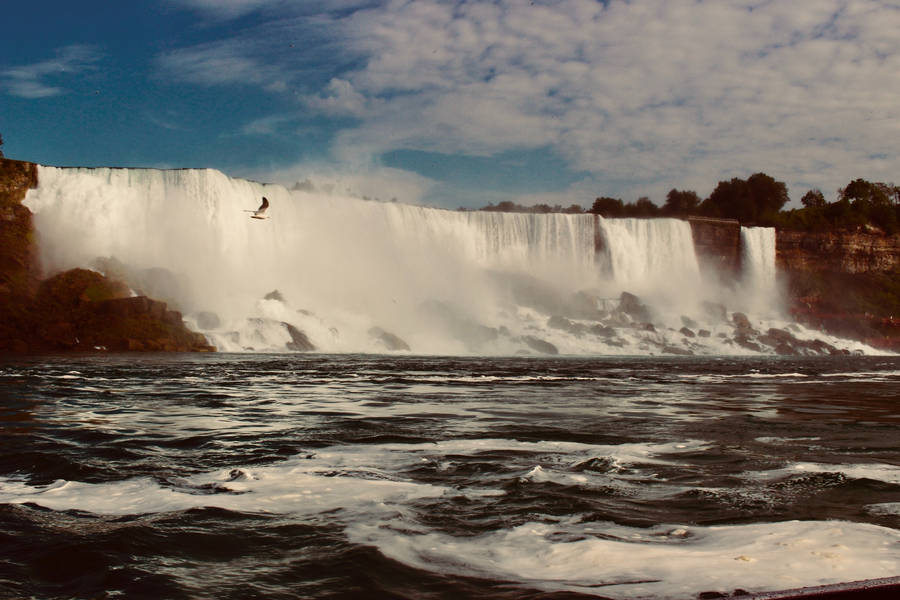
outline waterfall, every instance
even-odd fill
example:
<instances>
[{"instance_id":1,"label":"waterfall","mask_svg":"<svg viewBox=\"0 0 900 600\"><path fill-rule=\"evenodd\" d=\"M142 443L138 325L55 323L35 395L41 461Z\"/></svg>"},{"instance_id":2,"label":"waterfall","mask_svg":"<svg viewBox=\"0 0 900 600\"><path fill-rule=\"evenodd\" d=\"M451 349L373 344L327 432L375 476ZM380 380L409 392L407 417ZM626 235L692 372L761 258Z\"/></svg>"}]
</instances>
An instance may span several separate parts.
<instances>
[{"instance_id":1,"label":"waterfall","mask_svg":"<svg viewBox=\"0 0 900 600\"><path fill-rule=\"evenodd\" d=\"M690 226L687 222L675 219L601 219L599 221L611 276L623 286L646 290L675 285L679 287L694 285L699 282L700 275Z\"/></svg>"},{"instance_id":2,"label":"waterfall","mask_svg":"<svg viewBox=\"0 0 900 600\"><path fill-rule=\"evenodd\" d=\"M779 307L773 305L773 299L777 298L777 285L775 256L776 250L776 242L775 229L770 227L741 227L740 234L741 243L742 283L749 306L749 310L767 312Z\"/></svg>"},{"instance_id":3,"label":"waterfall","mask_svg":"<svg viewBox=\"0 0 900 600\"><path fill-rule=\"evenodd\" d=\"M416 330L418 309L426 302L451 306L460 319L492 319L508 289L497 284L498 274L523 273L564 290L591 286L597 279L593 263L593 222L590 215L540 215L453 211L304 192L232 178L214 170L70 169L39 167L39 188L30 191L25 203L33 211L46 272L86 266L107 270L110 264L129 271L129 283L174 305L188 316L213 313L219 323L233 323L254 315L302 325L320 349L339 351L372 349L368 329L378 327L418 340L418 347L430 351L459 351L458 346ZM212 334L224 348L266 347L271 334L259 333L254 344ZM256 208L264 195L271 201L267 221L250 219L248 211ZM278 290L287 303L260 300L272 290Z\"/></svg>"},{"instance_id":4,"label":"waterfall","mask_svg":"<svg viewBox=\"0 0 900 600\"><path fill-rule=\"evenodd\" d=\"M298 346L298 331L321 352L361 352L410 351L418 353L477 354L545 353L582 354L710 353L746 352L730 343L733 327L724 306L710 312L708 300L724 303L720 291L703 282L688 223L673 219L604 219L584 214L515 214L478 211L456 211L358 199L230 178L216 170L90 169L39 167L37 188L29 191L24 203L32 210L44 269L48 274L73 267L93 268L126 282L136 292L165 301L184 314L186 323L223 351L282 351ZM773 230L751 229L744 231L748 279L762 300L774 286ZM264 195L271 202L266 221L248 218ZM624 291L640 298L623 309L618 300ZM595 254L595 237L601 241L602 254Z\"/></svg>"}]
</instances>

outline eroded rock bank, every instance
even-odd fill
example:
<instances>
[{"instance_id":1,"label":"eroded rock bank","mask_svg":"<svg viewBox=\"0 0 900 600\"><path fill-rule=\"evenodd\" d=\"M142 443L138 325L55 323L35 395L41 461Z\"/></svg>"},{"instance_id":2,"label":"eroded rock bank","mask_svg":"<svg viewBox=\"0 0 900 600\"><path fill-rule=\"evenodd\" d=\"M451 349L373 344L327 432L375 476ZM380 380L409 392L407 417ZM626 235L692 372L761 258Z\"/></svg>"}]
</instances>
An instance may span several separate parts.
<instances>
[{"instance_id":1,"label":"eroded rock bank","mask_svg":"<svg viewBox=\"0 0 900 600\"><path fill-rule=\"evenodd\" d=\"M900 236L887 234L871 227L859 227L855 230L797 231L780 229L776 233L776 260L777 270L787 296L788 307L794 320L808 327L836 336L860 340L873 347L900 352ZM736 221L690 217L690 222L698 259L706 272L717 273L727 283L739 275L741 265L740 224Z\"/></svg>"},{"instance_id":2,"label":"eroded rock bank","mask_svg":"<svg viewBox=\"0 0 900 600\"><path fill-rule=\"evenodd\" d=\"M28 190L37 185L37 166L31 163L0 158L0 352L117 351L215 351L204 336L186 329L179 312L168 309L166 304L144 296L133 296L127 286L93 271L75 268L44 279L40 268L31 211L21 204Z\"/></svg>"}]
</instances>

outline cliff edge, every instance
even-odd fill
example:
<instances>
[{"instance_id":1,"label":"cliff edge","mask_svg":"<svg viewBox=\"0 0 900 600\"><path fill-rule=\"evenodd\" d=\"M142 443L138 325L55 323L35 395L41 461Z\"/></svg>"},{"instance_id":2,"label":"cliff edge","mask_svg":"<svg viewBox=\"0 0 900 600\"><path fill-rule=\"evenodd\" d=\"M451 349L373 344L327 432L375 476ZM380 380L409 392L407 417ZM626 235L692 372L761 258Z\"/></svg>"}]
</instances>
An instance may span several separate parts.
<instances>
[{"instance_id":1,"label":"cliff edge","mask_svg":"<svg viewBox=\"0 0 900 600\"><path fill-rule=\"evenodd\" d=\"M776 258L778 269L786 281L792 316L798 321L840 336L863 340L872 346L900 352L900 236L887 234L871 228L858 228L854 230L834 230L815 232L777 230Z\"/></svg>"},{"instance_id":2,"label":"cliff edge","mask_svg":"<svg viewBox=\"0 0 900 600\"><path fill-rule=\"evenodd\" d=\"M215 351L203 336L185 328L180 313L168 309L166 304L143 296L133 297L126 285L92 271L74 268L43 280L39 264L31 211L21 203L29 189L37 185L37 168L34 164L0 157L0 352L117 351Z\"/></svg>"}]
</instances>

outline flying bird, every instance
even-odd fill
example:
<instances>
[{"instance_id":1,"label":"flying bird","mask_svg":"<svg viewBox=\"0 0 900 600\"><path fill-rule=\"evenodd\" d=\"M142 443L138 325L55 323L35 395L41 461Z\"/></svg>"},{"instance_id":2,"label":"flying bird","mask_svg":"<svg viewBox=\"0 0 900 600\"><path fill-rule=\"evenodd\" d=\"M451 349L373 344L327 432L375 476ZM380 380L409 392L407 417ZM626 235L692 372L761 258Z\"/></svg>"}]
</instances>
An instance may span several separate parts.
<instances>
[{"instance_id":1,"label":"flying bird","mask_svg":"<svg viewBox=\"0 0 900 600\"><path fill-rule=\"evenodd\" d=\"M259 208L255 211L246 211L249 212L253 212L250 218L262 219L266 219L265 213L269 205L269 203L266 197L262 197L262 202Z\"/></svg>"}]
</instances>

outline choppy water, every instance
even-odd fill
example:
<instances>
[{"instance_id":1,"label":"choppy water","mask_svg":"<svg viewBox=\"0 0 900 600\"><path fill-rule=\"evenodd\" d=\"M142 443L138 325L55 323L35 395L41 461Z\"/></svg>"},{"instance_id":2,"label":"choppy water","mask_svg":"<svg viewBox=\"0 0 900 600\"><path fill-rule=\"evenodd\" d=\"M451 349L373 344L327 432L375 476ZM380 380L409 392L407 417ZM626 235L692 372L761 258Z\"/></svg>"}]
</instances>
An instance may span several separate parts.
<instances>
[{"instance_id":1,"label":"choppy water","mask_svg":"<svg viewBox=\"0 0 900 600\"><path fill-rule=\"evenodd\" d=\"M358 355L214 355L48 357L0 362L0 597L71 598L570 598L571 594L615 598L694 598L705 592L760 591L900 575L900 357L844 357L829 359L652 357L584 359L391 357Z\"/></svg>"}]
</instances>

